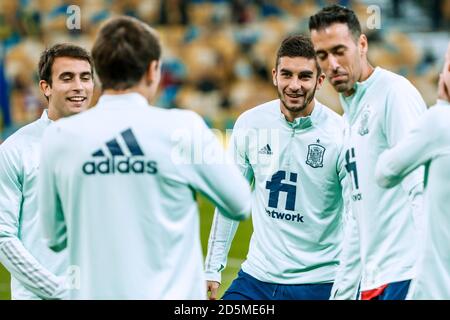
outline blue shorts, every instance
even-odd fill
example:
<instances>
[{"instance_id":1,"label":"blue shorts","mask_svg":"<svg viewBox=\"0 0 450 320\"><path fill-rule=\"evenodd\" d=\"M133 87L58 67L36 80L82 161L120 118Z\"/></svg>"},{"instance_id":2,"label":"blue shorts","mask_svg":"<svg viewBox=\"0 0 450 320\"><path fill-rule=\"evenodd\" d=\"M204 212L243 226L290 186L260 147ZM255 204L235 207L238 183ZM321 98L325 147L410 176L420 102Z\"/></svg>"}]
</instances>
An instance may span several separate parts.
<instances>
[{"instance_id":1,"label":"blue shorts","mask_svg":"<svg viewBox=\"0 0 450 320\"><path fill-rule=\"evenodd\" d=\"M408 292L411 280L405 280L403 281L395 282L384 285L378 288L361 292L361 300L405 300L406 296Z\"/></svg>"},{"instance_id":2,"label":"blue shorts","mask_svg":"<svg viewBox=\"0 0 450 320\"><path fill-rule=\"evenodd\" d=\"M310 284L288 285L268 283L260 281L240 270L238 276L224 294L222 298L224 300L328 300L330 297L332 283L316 284Z\"/></svg>"}]
</instances>

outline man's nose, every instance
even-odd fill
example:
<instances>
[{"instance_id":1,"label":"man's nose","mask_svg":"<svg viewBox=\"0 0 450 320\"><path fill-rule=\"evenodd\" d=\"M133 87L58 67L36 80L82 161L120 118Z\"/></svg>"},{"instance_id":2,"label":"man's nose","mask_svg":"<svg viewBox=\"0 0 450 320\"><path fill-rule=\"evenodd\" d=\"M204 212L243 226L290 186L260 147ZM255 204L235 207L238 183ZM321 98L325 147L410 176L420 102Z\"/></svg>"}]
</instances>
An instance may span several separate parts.
<instances>
[{"instance_id":1,"label":"man's nose","mask_svg":"<svg viewBox=\"0 0 450 320\"><path fill-rule=\"evenodd\" d=\"M338 59L332 54L330 54L328 58L329 62L329 66L331 70L332 71L336 71L338 70L340 66L338 62Z\"/></svg>"},{"instance_id":2,"label":"man's nose","mask_svg":"<svg viewBox=\"0 0 450 320\"><path fill-rule=\"evenodd\" d=\"M300 79L296 78L298 77L292 77L294 78L290 81L289 86L291 90L296 91L297 91L301 89L301 83Z\"/></svg>"},{"instance_id":3,"label":"man's nose","mask_svg":"<svg viewBox=\"0 0 450 320\"><path fill-rule=\"evenodd\" d=\"M83 90L83 87L81 79L79 77L75 77L73 83L72 91L73 90L79 91Z\"/></svg>"}]
</instances>

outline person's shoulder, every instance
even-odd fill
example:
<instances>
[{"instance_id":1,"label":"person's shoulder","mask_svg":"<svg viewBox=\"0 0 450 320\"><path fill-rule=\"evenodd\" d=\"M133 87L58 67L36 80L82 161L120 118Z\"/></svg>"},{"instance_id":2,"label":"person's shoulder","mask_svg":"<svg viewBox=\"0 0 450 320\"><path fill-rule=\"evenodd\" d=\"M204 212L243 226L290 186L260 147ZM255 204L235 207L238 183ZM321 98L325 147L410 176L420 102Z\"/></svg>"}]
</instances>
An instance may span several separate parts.
<instances>
[{"instance_id":1,"label":"person's shoulder","mask_svg":"<svg viewBox=\"0 0 450 320\"><path fill-rule=\"evenodd\" d=\"M86 118L90 117L99 109L95 106L92 107L85 111L70 115L71 116L63 117L55 121L53 121L52 126L62 127L72 125L70 124L75 124L79 122L82 122L86 120Z\"/></svg>"},{"instance_id":2,"label":"person's shoulder","mask_svg":"<svg viewBox=\"0 0 450 320\"><path fill-rule=\"evenodd\" d=\"M376 70L380 75L379 80L383 82L387 80L407 81L407 79L403 76L392 71L379 67L377 67ZM385 85L387 84L386 82Z\"/></svg>"},{"instance_id":3,"label":"person's shoulder","mask_svg":"<svg viewBox=\"0 0 450 320\"><path fill-rule=\"evenodd\" d=\"M172 117L176 119L197 119L202 117L196 112L192 110L175 108L173 109L165 109L157 107L153 107L152 110L162 115L166 115Z\"/></svg>"},{"instance_id":4,"label":"person's shoulder","mask_svg":"<svg viewBox=\"0 0 450 320\"><path fill-rule=\"evenodd\" d=\"M345 126L345 122L343 117L335 111L329 107L317 101L316 101L318 105L316 106L320 108L320 117L318 121L317 121L319 126L328 131L337 132L342 132Z\"/></svg>"},{"instance_id":5,"label":"person's shoulder","mask_svg":"<svg viewBox=\"0 0 450 320\"><path fill-rule=\"evenodd\" d=\"M47 132L52 131L64 132L69 131L73 131L78 132L82 131L81 129L93 123L101 127L101 123L104 109L99 107L96 105L83 112L81 112L65 117L61 118L53 122L49 127Z\"/></svg>"},{"instance_id":6,"label":"person's shoulder","mask_svg":"<svg viewBox=\"0 0 450 320\"><path fill-rule=\"evenodd\" d=\"M253 107L243 112L238 118L256 118L260 116L275 115L279 115L280 111L279 107L280 101L279 99L275 99L261 104Z\"/></svg>"},{"instance_id":7,"label":"person's shoulder","mask_svg":"<svg viewBox=\"0 0 450 320\"><path fill-rule=\"evenodd\" d=\"M429 139L430 143L435 143L442 144L444 140L446 144L450 142L450 132L448 129L450 125L450 104L445 105L439 104L434 105L429 108L424 112L416 125L422 134L424 136Z\"/></svg>"},{"instance_id":8,"label":"person's shoulder","mask_svg":"<svg viewBox=\"0 0 450 320\"><path fill-rule=\"evenodd\" d=\"M194 111L185 109L164 109L155 107L151 109L154 113L158 113L162 117L169 119L170 123L174 126L192 127L196 127L206 125L204 120L201 115Z\"/></svg>"},{"instance_id":9,"label":"person's shoulder","mask_svg":"<svg viewBox=\"0 0 450 320\"><path fill-rule=\"evenodd\" d=\"M384 94L386 99L385 108L390 109L395 108L400 100L401 102L402 110L417 110L421 112L426 111L426 104L422 96L416 87L405 77L390 71L382 69L384 76L379 79L380 90L374 93L376 97Z\"/></svg>"},{"instance_id":10,"label":"person's shoulder","mask_svg":"<svg viewBox=\"0 0 450 320\"><path fill-rule=\"evenodd\" d=\"M65 144L68 146L71 145L76 145L71 143L64 143L67 142L74 142L74 139L82 136L89 135L90 131L85 129L91 124L95 123L96 128L101 128L103 123L96 118L94 119L91 114L95 112L94 107L85 111L65 117L59 119L54 121L49 125L45 131L43 136L43 140L47 144L59 143L60 145Z\"/></svg>"},{"instance_id":11,"label":"person's shoulder","mask_svg":"<svg viewBox=\"0 0 450 320\"><path fill-rule=\"evenodd\" d=\"M238 117L236 122L243 125L245 124L250 126L255 125L262 122L271 121L274 119L278 119L280 115L280 99L276 99L261 104L251 108L245 111Z\"/></svg>"},{"instance_id":12,"label":"person's shoulder","mask_svg":"<svg viewBox=\"0 0 450 320\"><path fill-rule=\"evenodd\" d=\"M45 126L42 126L40 118L26 125L19 129L7 138L0 146L3 151L15 149L18 149L32 143L38 141L45 129Z\"/></svg>"},{"instance_id":13,"label":"person's shoulder","mask_svg":"<svg viewBox=\"0 0 450 320\"><path fill-rule=\"evenodd\" d=\"M401 75L385 69L380 68L381 77L379 78L380 84L384 86L387 90L392 92L394 89L397 93L400 89L400 92L404 91L408 91L412 90L416 92L417 90L413 84L405 77Z\"/></svg>"},{"instance_id":14,"label":"person's shoulder","mask_svg":"<svg viewBox=\"0 0 450 320\"><path fill-rule=\"evenodd\" d=\"M209 135L211 129L203 117L198 113L194 111L185 109L166 109L153 107L151 110L152 122L160 135L167 135L172 137L184 136L182 135L199 137L205 135Z\"/></svg>"},{"instance_id":15,"label":"person's shoulder","mask_svg":"<svg viewBox=\"0 0 450 320\"><path fill-rule=\"evenodd\" d=\"M338 125L343 126L344 124L344 119L341 115L331 108L319 102L320 107L321 106L323 114L325 119Z\"/></svg>"},{"instance_id":16,"label":"person's shoulder","mask_svg":"<svg viewBox=\"0 0 450 320\"><path fill-rule=\"evenodd\" d=\"M425 112L424 117L426 117L427 122L432 126L437 128L438 127L444 131L448 131L448 127L450 126L450 103L447 102L446 104L442 103L438 103L433 106L432 106Z\"/></svg>"},{"instance_id":17,"label":"person's shoulder","mask_svg":"<svg viewBox=\"0 0 450 320\"><path fill-rule=\"evenodd\" d=\"M345 123L344 118L335 111L327 106L321 103L316 100L316 107L320 108L319 112L320 112L317 120L313 122L315 128L320 131L333 142L333 144L339 148L342 146L344 137Z\"/></svg>"}]
</instances>

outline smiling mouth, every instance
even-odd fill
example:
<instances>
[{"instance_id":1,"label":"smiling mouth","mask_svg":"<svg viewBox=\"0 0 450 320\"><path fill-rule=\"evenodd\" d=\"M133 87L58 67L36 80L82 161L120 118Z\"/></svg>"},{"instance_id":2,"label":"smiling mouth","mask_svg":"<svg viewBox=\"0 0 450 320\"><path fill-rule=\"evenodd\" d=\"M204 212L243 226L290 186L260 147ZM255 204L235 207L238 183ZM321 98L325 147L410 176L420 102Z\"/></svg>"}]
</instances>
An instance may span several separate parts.
<instances>
[{"instance_id":1,"label":"smiling mouth","mask_svg":"<svg viewBox=\"0 0 450 320\"><path fill-rule=\"evenodd\" d=\"M286 93L287 96L293 99L296 99L304 97L304 95L302 94L290 94Z\"/></svg>"},{"instance_id":2,"label":"smiling mouth","mask_svg":"<svg viewBox=\"0 0 450 320\"><path fill-rule=\"evenodd\" d=\"M76 102L81 103L79 102L83 102L88 98L81 96L73 96L75 97L71 97L65 98L69 101L72 102Z\"/></svg>"}]
</instances>

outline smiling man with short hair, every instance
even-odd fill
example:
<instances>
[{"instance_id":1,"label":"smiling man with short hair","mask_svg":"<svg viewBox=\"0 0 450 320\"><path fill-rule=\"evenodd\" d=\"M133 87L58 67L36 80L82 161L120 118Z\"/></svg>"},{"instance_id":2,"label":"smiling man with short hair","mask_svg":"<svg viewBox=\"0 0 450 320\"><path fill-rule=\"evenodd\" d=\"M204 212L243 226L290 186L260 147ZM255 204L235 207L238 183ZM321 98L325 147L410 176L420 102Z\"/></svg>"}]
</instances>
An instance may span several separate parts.
<instances>
[{"instance_id":1,"label":"smiling man with short hair","mask_svg":"<svg viewBox=\"0 0 450 320\"><path fill-rule=\"evenodd\" d=\"M344 202L342 197L345 173L341 151L343 134L343 121L339 115L313 98L324 81L310 38L295 34L284 39L278 50L272 75L279 98L254 107L242 114L236 122L230 144L230 150L242 173L253 184L252 207L253 232L248 255L237 277L225 293L222 299L233 300L261 300L274 299L325 300L329 298L339 261ZM238 223L221 216L216 212L210 234L206 267L210 299L216 299L222 272L226 266L228 254Z\"/></svg>"},{"instance_id":2,"label":"smiling man with short hair","mask_svg":"<svg viewBox=\"0 0 450 320\"><path fill-rule=\"evenodd\" d=\"M40 119L24 127L8 138L0 147L0 261L11 274L11 289L12 299L60 299L66 297L66 290L63 276L68 266L66 252L55 253L46 247L38 219L37 188L36 182L39 166L41 140L44 132L51 122L87 109L91 100L94 86L91 57L87 51L80 47L70 44L57 44L46 50L41 54L39 65L40 88L48 101L48 109L44 111Z\"/></svg>"}]
</instances>

